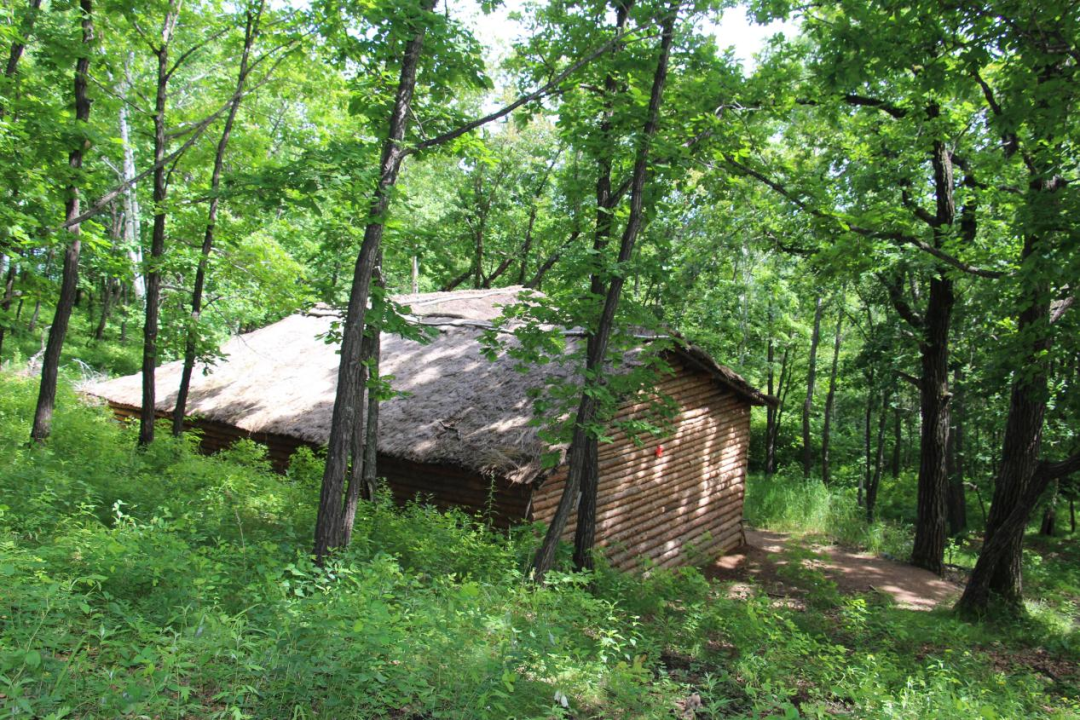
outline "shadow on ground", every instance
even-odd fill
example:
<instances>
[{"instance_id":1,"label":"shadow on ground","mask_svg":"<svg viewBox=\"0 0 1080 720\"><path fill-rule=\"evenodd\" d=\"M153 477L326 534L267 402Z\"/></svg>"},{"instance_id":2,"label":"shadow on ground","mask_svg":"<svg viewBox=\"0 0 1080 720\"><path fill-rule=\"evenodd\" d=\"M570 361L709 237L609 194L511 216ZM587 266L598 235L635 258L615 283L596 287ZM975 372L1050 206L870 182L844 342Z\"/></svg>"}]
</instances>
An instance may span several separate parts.
<instances>
[{"instance_id":1,"label":"shadow on ground","mask_svg":"<svg viewBox=\"0 0 1080 720\"><path fill-rule=\"evenodd\" d=\"M822 572L843 594L880 593L889 597L898 607L926 611L953 604L962 590L961 586L939 577L928 571L905 564L833 546L815 545L782 533L747 529L746 544L721 558L706 570L707 577L721 581L733 581L729 593L734 596L744 596L754 592L749 580L764 588L770 595L797 597L809 590L792 581L793 574L782 571L792 560ZM807 550L815 555L807 559Z\"/></svg>"}]
</instances>

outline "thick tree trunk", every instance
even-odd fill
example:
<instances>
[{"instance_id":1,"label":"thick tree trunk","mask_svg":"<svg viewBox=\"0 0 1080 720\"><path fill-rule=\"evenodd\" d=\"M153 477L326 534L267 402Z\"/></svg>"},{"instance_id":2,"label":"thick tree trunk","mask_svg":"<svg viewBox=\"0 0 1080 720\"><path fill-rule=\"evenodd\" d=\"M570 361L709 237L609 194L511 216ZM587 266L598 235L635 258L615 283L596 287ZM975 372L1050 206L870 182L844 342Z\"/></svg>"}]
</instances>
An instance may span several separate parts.
<instances>
[{"instance_id":1,"label":"thick tree trunk","mask_svg":"<svg viewBox=\"0 0 1080 720\"><path fill-rule=\"evenodd\" d=\"M831 481L830 450L832 417L835 398L836 384L838 372L838 364L842 341L843 305L843 298L841 297L838 304L837 322L834 340L834 351L830 371L829 383L824 410L821 453L822 457L822 480L827 487Z\"/></svg>"},{"instance_id":2,"label":"thick tree trunk","mask_svg":"<svg viewBox=\"0 0 1080 720\"><path fill-rule=\"evenodd\" d=\"M629 261L644 219L644 193L651 145L659 126L659 117L678 8L674 3L661 22L660 52L652 85L647 120L637 148L631 182L629 215L621 240L617 263L622 268ZM596 455L590 447L589 428L596 418L598 404L595 393L582 392L574 427L567 480L552 522L533 562L534 578L540 582L553 564L556 547L585 476L596 477ZM603 367L625 279L621 274L615 273L609 282L603 308L590 344L586 367L588 382L603 381ZM578 520L580 531L575 538L584 540L595 533L595 507L589 516L579 507ZM585 557L593 547L575 544L575 557Z\"/></svg>"},{"instance_id":3,"label":"thick tree trunk","mask_svg":"<svg viewBox=\"0 0 1080 720\"><path fill-rule=\"evenodd\" d=\"M916 530L911 563L939 574L944 573L944 552L946 544L946 499L948 485L947 458L950 419L949 412L950 395L948 383L948 339L952 310L955 300L952 280L939 275L930 281L930 294L925 321L925 335L921 350L920 406L922 418Z\"/></svg>"},{"instance_id":4,"label":"thick tree trunk","mask_svg":"<svg viewBox=\"0 0 1080 720\"><path fill-rule=\"evenodd\" d=\"M364 377L360 369L361 348L365 329L365 317L371 280L384 230L384 217L389 207L390 193L396 182L405 153L403 145L425 32L421 25L405 46L395 101L389 120L389 131L383 146L378 185L370 203L363 242L355 264L353 278L343 331L338 380L314 538L314 553L318 562L322 562L326 555L343 537L343 485L356 423L361 421ZM435 6L436 0L423 0L422 12L430 13Z\"/></svg>"},{"instance_id":5,"label":"thick tree trunk","mask_svg":"<svg viewBox=\"0 0 1080 720\"><path fill-rule=\"evenodd\" d=\"M238 112L249 70L250 53L259 29L263 6L261 1L255 11L246 16L245 37L234 96L217 146L211 179L210 200L200 257L197 268L191 304L190 325L187 334L181 379L173 414L172 432L177 437L183 432L187 400L197 352L199 323L203 305L203 296L208 265L213 247L217 215L220 201L219 192L225 157L236 116Z\"/></svg>"},{"instance_id":6,"label":"thick tree trunk","mask_svg":"<svg viewBox=\"0 0 1080 720\"><path fill-rule=\"evenodd\" d=\"M950 395L948 381L949 335L955 296L953 281L940 270L930 281L930 289L925 316L922 322L920 396L920 406L922 417L916 529L911 562L938 574L943 574L946 539L946 498L948 491L947 463L950 422ZM936 203L935 245L940 247L956 218L952 158L945 142L935 141L932 155Z\"/></svg>"},{"instance_id":7,"label":"thick tree trunk","mask_svg":"<svg viewBox=\"0 0 1080 720\"><path fill-rule=\"evenodd\" d=\"M167 212L165 206L168 172L164 160L167 149L166 105L169 76L169 47L175 22L174 10L171 5L163 22L161 46L155 50L157 61L157 80L154 121L154 157L155 165L153 189L154 214L149 265L146 275L146 301L143 339L142 382L142 399L140 413L139 445L144 446L154 442L156 411L156 382L155 377L158 351L157 344L161 289L161 266L164 256Z\"/></svg>"},{"instance_id":8,"label":"thick tree trunk","mask_svg":"<svg viewBox=\"0 0 1080 720\"><path fill-rule=\"evenodd\" d=\"M51 420L55 404L60 357L77 290L79 261L81 248L80 224L73 224L67 230L72 235L65 250L60 291L42 362L42 371L38 397L31 434L32 440L40 443L46 440L51 431ZM91 104L87 92L90 51L94 38L92 0L80 0L83 39L81 54L76 63L74 86L76 119L84 128L89 119ZM88 141L80 132L76 146L69 154L69 166L77 175L82 166L84 150ZM66 221L70 222L80 214L79 187L74 185L68 188L68 199L66 205Z\"/></svg>"},{"instance_id":9,"label":"thick tree trunk","mask_svg":"<svg viewBox=\"0 0 1080 720\"><path fill-rule=\"evenodd\" d=\"M1027 339L1022 363L1018 364L1012 386L999 467L995 480L994 490L987 521L985 545L996 535L1007 531L1001 529L1011 515L1012 509L1020 504L1038 466L1048 391L1048 380L1044 354L1050 349L1049 326L1049 289L1043 285L1029 289L1026 299L1029 304L1019 315L1017 330L1019 337ZM1018 606L1022 598L1022 547L1023 531L1011 534L1001 556L994 565L989 588L1008 605ZM1022 263L1028 263L1036 252L1039 240L1030 236L1025 242Z\"/></svg>"},{"instance_id":10,"label":"thick tree trunk","mask_svg":"<svg viewBox=\"0 0 1080 720\"><path fill-rule=\"evenodd\" d=\"M811 422L816 375L816 360L818 347L820 340L820 327L823 308L823 302L820 294L817 299L811 339L810 352L808 359L807 384L806 394L802 409L802 462L804 478L809 478L812 471Z\"/></svg>"},{"instance_id":11,"label":"thick tree trunk","mask_svg":"<svg viewBox=\"0 0 1080 720\"><path fill-rule=\"evenodd\" d=\"M1000 514L992 533L988 532L981 552L956 609L962 615L968 617L981 617L988 610L992 594L1002 594L994 588L994 577L1002 566L1007 566L1012 562L1010 556L1015 545L1022 544L1023 535L1036 504L1050 482L1080 471L1080 452L1063 461L1055 463L1043 461L1037 463L1024 489L1018 494L1016 503ZM1016 604L1021 600L1019 596L1003 596L1006 600Z\"/></svg>"}]
</instances>

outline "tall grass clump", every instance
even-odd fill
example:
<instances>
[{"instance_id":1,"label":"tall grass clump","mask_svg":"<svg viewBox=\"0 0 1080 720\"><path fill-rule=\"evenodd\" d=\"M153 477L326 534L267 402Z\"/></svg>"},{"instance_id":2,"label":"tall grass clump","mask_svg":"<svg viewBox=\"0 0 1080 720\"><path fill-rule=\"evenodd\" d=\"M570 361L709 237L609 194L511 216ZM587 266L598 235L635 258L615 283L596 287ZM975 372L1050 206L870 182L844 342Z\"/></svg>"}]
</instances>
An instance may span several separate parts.
<instances>
[{"instance_id":1,"label":"tall grass clump","mask_svg":"<svg viewBox=\"0 0 1080 720\"><path fill-rule=\"evenodd\" d=\"M879 519L872 523L867 522L865 509L858 505L856 490L851 487L827 487L816 478L806 479L796 469L777 473L771 476L753 474L748 478L744 510L747 524L757 528L800 535L816 536L851 547L898 557L906 557L910 550L912 531L905 523L888 518Z\"/></svg>"}]
</instances>

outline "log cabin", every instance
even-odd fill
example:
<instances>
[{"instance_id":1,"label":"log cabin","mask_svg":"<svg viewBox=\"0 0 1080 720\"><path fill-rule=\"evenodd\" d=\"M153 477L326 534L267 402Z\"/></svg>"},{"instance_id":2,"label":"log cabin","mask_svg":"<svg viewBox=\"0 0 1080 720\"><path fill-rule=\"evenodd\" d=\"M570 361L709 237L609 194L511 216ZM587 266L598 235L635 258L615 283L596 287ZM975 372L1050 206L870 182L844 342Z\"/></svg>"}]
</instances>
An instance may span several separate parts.
<instances>
[{"instance_id":1,"label":"log cabin","mask_svg":"<svg viewBox=\"0 0 1080 720\"><path fill-rule=\"evenodd\" d=\"M519 301L521 289L446 292L395 297L415 322L434 334L426 343L383 333L380 371L399 394L380 404L377 472L399 503L418 498L444 508L455 506L486 515L497 525L551 521L566 479L565 448L546 446L534 421L534 392L556 382L576 382L575 362L552 362L524 366L503 350L493 360L485 357L480 340L506 305ZM677 342L662 350L666 372L649 385L626 395L614 417L609 441L600 446L597 542L613 565L626 569L653 565L667 567L711 559L743 542L742 511L752 407L774 401L694 346ZM282 471L298 446L324 446L329 436L339 356L327 338L337 314L319 306L228 341L218 362L196 369L191 382L187 425L201 433L201 449L212 453L246 437L266 445L273 465ZM104 400L120 418L138 418L141 395L140 374L97 383L86 392ZM162 365L157 372L159 416L171 415L181 372L180 361ZM668 406L664 434L628 435L621 422L655 415L658 397ZM621 367L630 366L650 343L646 338ZM576 341L574 331L567 331L567 358ZM564 459L553 467L542 460L545 455ZM571 515L566 537L571 540L576 519Z\"/></svg>"}]
</instances>

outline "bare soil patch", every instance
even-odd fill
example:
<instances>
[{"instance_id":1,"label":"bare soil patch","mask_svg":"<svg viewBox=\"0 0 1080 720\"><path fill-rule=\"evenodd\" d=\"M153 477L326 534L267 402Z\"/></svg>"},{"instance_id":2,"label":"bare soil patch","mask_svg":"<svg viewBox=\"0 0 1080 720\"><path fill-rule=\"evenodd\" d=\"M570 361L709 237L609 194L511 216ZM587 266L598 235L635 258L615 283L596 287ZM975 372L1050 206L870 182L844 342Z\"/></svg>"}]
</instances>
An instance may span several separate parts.
<instances>
[{"instance_id":1,"label":"bare soil patch","mask_svg":"<svg viewBox=\"0 0 1080 720\"><path fill-rule=\"evenodd\" d=\"M891 560L830 545L809 545L810 549L822 555L824 559L814 562L836 586L841 593L852 594L875 592L887 595L900 607L916 610L931 610L940 605L949 605L955 602L962 590L959 584L943 579L928 571ZM705 571L708 578L733 582L731 593L737 596L753 592L748 582L752 580L773 595L796 596L803 594L806 590L792 585L777 573L777 568L789 563L785 553L796 546L807 547L806 543L783 533L755 530L746 530L746 544L718 560Z\"/></svg>"}]
</instances>

